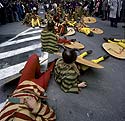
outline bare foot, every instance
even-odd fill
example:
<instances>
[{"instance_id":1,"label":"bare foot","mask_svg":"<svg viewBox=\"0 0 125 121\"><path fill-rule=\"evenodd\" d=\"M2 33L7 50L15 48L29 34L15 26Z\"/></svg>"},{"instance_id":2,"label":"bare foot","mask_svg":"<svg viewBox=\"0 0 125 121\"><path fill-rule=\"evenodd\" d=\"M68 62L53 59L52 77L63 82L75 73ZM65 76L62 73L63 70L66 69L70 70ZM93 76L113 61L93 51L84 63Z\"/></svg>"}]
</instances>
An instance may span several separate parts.
<instances>
[{"instance_id":1,"label":"bare foot","mask_svg":"<svg viewBox=\"0 0 125 121\"><path fill-rule=\"evenodd\" d=\"M82 82L78 84L78 87L83 88L87 86L86 83L87 82Z\"/></svg>"}]
</instances>

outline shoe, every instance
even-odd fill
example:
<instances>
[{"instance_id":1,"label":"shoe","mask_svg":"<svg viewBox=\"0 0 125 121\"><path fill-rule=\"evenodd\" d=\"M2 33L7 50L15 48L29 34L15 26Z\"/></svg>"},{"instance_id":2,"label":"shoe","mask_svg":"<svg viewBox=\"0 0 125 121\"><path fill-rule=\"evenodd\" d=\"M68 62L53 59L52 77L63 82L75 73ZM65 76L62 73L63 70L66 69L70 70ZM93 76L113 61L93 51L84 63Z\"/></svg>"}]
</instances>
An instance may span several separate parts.
<instances>
[{"instance_id":1,"label":"shoe","mask_svg":"<svg viewBox=\"0 0 125 121\"><path fill-rule=\"evenodd\" d=\"M75 39L71 39L71 42L75 42L77 40Z\"/></svg>"},{"instance_id":2,"label":"shoe","mask_svg":"<svg viewBox=\"0 0 125 121\"><path fill-rule=\"evenodd\" d=\"M108 42L109 38L104 37L103 39L107 42Z\"/></svg>"},{"instance_id":3,"label":"shoe","mask_svg":"<svg viewBox=\"0 0 125 121\"><path fill-rule=\"evenodd\" d=\"M86 51L88 54L90 54L94 51L91 50Z\"/></svg>"},{"instance_id":4,"label":"shoe","mask_svg":"<svg viewBox=\"0 0 125 121\"><path fill-rule=\"evenodd\" d=\"M103 56L104 60L110 57L108 54L106 54Z\"/></svg>"},{"instance_id":5,"label":"shoe","mask_svg":"<svg viewBox=\"0 0 125 121\"><path fill-rule=\"evenodd\" d=\"M109 40L114 41L114 38L109 38Z\"/></svg>"}]
</instances>

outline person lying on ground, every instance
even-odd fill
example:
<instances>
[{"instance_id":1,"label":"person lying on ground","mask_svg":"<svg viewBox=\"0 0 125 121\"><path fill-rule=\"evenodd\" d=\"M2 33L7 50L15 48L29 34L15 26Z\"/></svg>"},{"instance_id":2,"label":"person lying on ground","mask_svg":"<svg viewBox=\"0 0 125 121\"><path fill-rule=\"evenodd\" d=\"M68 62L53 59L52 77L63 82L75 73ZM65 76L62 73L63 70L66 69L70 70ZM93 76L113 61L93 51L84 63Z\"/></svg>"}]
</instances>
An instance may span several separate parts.
<instances>
[{"instance_id":1,"label":"person lying on ground","mask_svg":"<svg viewBox=\"0 0 125 121\"><path fill-rule=\"evenodd\" d=\"M22 74L19 81L18 85L13 93L9 96L8 100L3 108L0 112L0 121L18 121L16 120L23 121L39 121L45 120L48 121L54 121L56 120L56 116L54 110L50 107L42 102L43 99L47 98L44 94L47 89L51 74L52 71L55 64L55 61L51 62L50 66L49 66L47 71L43 73L40 72L40 68L39 59L37 55L35 54L33 54L28 60L24 68L21 72Z\"/></svg>"},{"instance_id":2,"label":"person lying on ground","mask_svg":"<svg viewBox=\"0 0 125 121\"><path fill-rule=\"evenodd\" d=\"M79 93L80 89L85 87L87 86L86 82L82 81L79 80L80 72L80 70L84 71L88 69L89 67L82 64L76 63L76 60L77 56L74 51L70 50L71 51L67 51L65 50L62 54L62 58L59 58L56 62L54 69L54 72L55 80L60 86L63 91L67 93ZM106 55L104 56L102 56L94 60L92 60L92 62L97 63L98 63L104 60L109 57ZM92 52L92 51L89 50L89 51L84 52L82 55L82 57L84 57Z\"/></svg>"}]
</instances>

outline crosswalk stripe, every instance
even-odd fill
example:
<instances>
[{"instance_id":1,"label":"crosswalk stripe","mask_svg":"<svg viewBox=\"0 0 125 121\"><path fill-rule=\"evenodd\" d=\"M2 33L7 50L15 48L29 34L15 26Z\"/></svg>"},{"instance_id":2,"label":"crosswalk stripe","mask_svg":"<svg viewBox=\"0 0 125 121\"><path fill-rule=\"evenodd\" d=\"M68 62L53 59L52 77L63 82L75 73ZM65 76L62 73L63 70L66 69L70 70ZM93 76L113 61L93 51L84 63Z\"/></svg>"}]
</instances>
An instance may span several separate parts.
<instances>
[{"instance_id":1,"label":"crosswalk stripe","mask_svg":"<svg viewBox=\"0 0 125 121\"><path fill-rule=\"evenodd\" d=\"M18 74L21 69L25 67L24 66L27 60L23 59L20 60L20 61L22 60L22 62L17 61L15 65L11 65L9 64L11 59L12 58L16 58L18 55L23 54L24 54L25 57L25 54L29 52L30 53L29 55L31 54L30 52L33 51L35 51L37 49L41 49L41 42L39 41L41 36L40 33L42 30L41 28L37 27L34 28L36 29L30 28L29 28L26 30L20 33L14 37L5 42L0 44L0 46L1 50L5 50L4 51L0 53L0 58L1 60L8 59L9 61L8 60L8 65L10 65L9 67L5 67L0 69L0 85L2 85L8 82L5 82L6 79L6 81L10 78L8 77L12 77L16 74ZM44 70L47 66L48 60L46 60L48 57L48 53L46 52L41 52L37 55L41 55L41 57L39 57L41 63L44 59L45 60L42 64L44 68ZM24 47L24 45L22 48L23 43L25 46L25 42L29 42L32 41L34 42L30 44L32 45L28 45ZM1 48L8 47L11 46L10 51L6 50L7 49L3 49ZM12 46L17 46L16 48L18 47L20 48L16 49L12 48ZM22 44L21 46L18 46L18 45Z\"/></svg>"},{"instance_id":2,"label":"crosswalk stripe","mask_svg":"<svg viewBox=\"0 0 125 121\"><path fill-rule=\"evenodd\" d=\"M20 70L24 68L24 64L25 65L27 61L20 63L6 68L2 69L0 69L0 80L1 80L14 75L18 73L19 73ZM46 52L44 52L40 58L39 56L39 60L42 61L48 58L48 53ZM46 64L48 62L46 61L42 64Z\"/></svg>"},{"instance_id":3,"label":"crosswalk stripe","mask_svg":"<svg viewBox=\"0 0 125 121\"><path fill-rule=\"evenodd\" d=\"M0 44L0 48L1 47L12 45L17 44L24 42L31 41L31 40L40 39L41 36L39 35L35 36L22 39L12 41L8 42L7 42Z\"/></svg>"},{"instance_id":4,"label":"crosswalk stripe","mask_svg":"<svg viewBox=\"0 0 125 121\"><path fill-rule=\"evenodd\" d=\"M34 29L30 27L31 28L29 28L22 32L18 34L14 37L8 40L8 42L14 40L15 39L22 34L27 32L28 31Z\"/></svg>"},{"instance_id":5,"label":"crosswalk stripe","mask_svg":"<svg viewBox=\"0 0 125 121\"><path fill-rule=\"evenodd\" d=\"M1 59L13 56L23 53L33 50L38 49L36 48L41 48L41 43L37 44L36 44L22 48L10 51L4 52L5 53L0 53L0 59Z\"/></svg>"},{"instance_id":6,"label":"crosswalk stripe","mask_svg":"<svg viewBox=\"0 0 125 121\"><path fill-rule=\"evenodd\" d=\"M20 36L32 34L39 33L43 30L37 30L35 31L29 32L20 34Z\"/></svg>"}]
</instances>

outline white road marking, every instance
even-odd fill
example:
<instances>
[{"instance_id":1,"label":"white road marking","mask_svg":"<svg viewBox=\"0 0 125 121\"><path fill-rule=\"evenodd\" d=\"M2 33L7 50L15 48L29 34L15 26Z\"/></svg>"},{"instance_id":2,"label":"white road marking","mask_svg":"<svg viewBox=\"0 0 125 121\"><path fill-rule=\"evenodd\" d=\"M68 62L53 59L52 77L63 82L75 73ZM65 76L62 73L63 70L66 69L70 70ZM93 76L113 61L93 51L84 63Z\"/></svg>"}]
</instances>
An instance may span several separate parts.
<instances>
[{"instance_id":1,"label":"white road marking","mask_svg":"<svg viewBox=\"0 0 125 121\"><path fill-rule=\"evenodd\" d=\"M18 34L14 37L8 40L9 41L11 41L15 39L21 35L21 34L25 33L33 28L28 28L28 29Z\"/></svg>"},{"instance_id":2,"label":"white road marking","mask_svg":"<svg viewBox=\"0 0 125 121\"><path fill-rule=\"evenodd\" d=\"M8 41L4 43L0 44L0 47L9 46L9 45L18 44L23 42L32 41L30 40L40 39L41 36L39 35L31 37L30 37L18 40L16 40L8 42Z\"/></svg>"},{"instance_id":3,"label":"white road marking","mask_svg":"<svg viewBox=\"0 0 125 121\"><path fill-rule=\"evenodd\" d=\"M32 45L22 48L14 50L1 53L0 54L0 59L1 59L14 56L19 54L23 53L34 50L38 48L41 48L41 43Z\"/></svg>"},{"instance_id":4,"label":"white road marking","mask_svg":"<svg viewBox=\"0 0 125 121\"><path fill-rule=\"evenodd\" d=\"M43 30L41 29L42 30L38 30L30 32L20 34L20 36L32 34L39 33Z\"/></svg>"},{"instance_id":5,"label":"white road marking","mask_svg":"<svg viewBox=\"0 0 125 121\"><path fill-rule=\"evenodd\" d=\"M18 73L19 73L20 70L24 68L24 64L25 65L27 61L20 63L6 68L2 69L0 69L0 80L1 80L14 75ZM48 53L46 52L44 52L40 58L39 56L39 60L42 61L48 58ZM48 61L43 62L45 63Z\"/></svg>"},{"instance_id":6,"label":"white road marking","mask_svg":"<svg viewBox=\"0 0 125 121\"><path fill-rule=\"evenodd\" d=\"M10 46L8 45L17 46L15 45L21 43L25 42L23 43L33 40L40 39L41 35L39 33L40 32L43 30L38 27L34 27L36 28L29 28L26 30L20 33L14 37L5 42L0 44L1 49L3 47ZM26 62L27 61L19 63L18 64L3 68L4 69L0 69L0 80L3 80L16 74L18 74L21 69L25 67L24 66ZM14 56L23 53L31 51L36 49L41 48L41 42L37 44L36 44L21 48L15 49L17 50L13 50L6 52L4 52L0 53L0 59L4 59L5 58ZM42 52L41 55L42 53L41 57L39 57L41 63L44 60L46 60L47 61L45 61L40 65L44 65L44 67L47 67L48 60L45 59L49 58L48 57L48 53L46 52ZM23 36L26 37L23 35L27 35L34 34L34 33L38 33L38 34L38 35L26 38L20 39L18 39L19 36ZM7 82L3 82L4 85ZM34 31L29 31L29 30L33 30ZM13 40L16 39L18 40Z\"/></svg>"}]
</instances>

